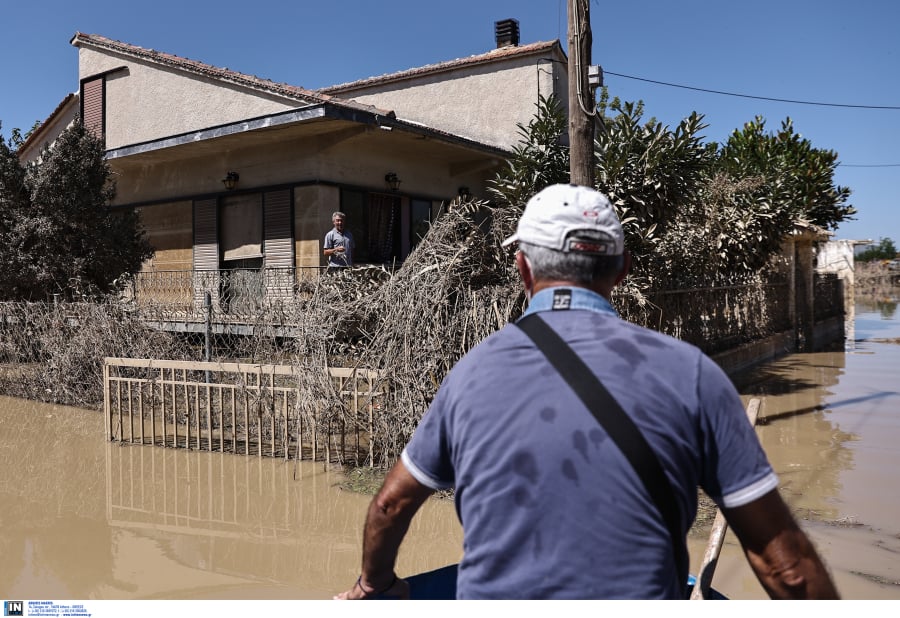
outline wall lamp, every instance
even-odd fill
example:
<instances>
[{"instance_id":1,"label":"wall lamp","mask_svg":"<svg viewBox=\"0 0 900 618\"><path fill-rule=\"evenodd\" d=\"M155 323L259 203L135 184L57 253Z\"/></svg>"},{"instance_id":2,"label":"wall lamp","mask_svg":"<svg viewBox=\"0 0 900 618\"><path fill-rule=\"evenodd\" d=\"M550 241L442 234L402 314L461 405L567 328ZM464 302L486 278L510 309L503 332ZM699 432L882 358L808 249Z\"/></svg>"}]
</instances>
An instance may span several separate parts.
<instances>
[{"instance_id":1,"label":"wall lamp","mask_svg":"<svg viewBox=\"0 0 900 618\"><path fill-rule=\"evenodd\" d=\"M231 171L222 179L225 189L229 191L235 189L238 183L239 179L239 173Z\"/></svg>"},{"instance_id":2,"label":"wall lamp","mask_svg":"<svg viewBox=\"0 0 900 618\"><path fill-rule=\"evenodd\" d=\"M395 192L399 190L400 185L402 181L398 178L397 174L393 172L390 172L385 175L384 179L390 190Z\"/></svg>"},{"instance_id":3,"label":"wall lamp","mask_svg":"<svg viewBox=\"0 0 900 618\"><path fill-rule=\"evenodd\" d=\"M459 198L463 201L469 201L472 196L469 187L465 186L460 186L458 189L458 194Z\"/></svg>"}]
</instances>

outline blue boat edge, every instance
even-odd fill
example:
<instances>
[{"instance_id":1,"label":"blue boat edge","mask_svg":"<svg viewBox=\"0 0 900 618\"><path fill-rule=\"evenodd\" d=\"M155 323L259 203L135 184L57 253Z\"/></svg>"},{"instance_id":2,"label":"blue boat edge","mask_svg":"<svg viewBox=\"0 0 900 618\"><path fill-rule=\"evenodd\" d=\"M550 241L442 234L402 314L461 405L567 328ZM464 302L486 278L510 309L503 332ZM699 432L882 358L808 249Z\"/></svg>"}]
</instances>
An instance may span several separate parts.
<instances>
[{"instance_id":1,"label":"blue boat edge","mask_svg":"<svg viewBox=\"0 0 900 618\"><path fill-rule=\"evenodd\" d=\"M410 587L410 600L456 600L456 587L458 564L453 564L430 571L405 578ZM695 576L689 574L684 598L688 599L697 581ZM707 600L728 600L728 598L711 587Z\"/></svg>"}]
</instances>

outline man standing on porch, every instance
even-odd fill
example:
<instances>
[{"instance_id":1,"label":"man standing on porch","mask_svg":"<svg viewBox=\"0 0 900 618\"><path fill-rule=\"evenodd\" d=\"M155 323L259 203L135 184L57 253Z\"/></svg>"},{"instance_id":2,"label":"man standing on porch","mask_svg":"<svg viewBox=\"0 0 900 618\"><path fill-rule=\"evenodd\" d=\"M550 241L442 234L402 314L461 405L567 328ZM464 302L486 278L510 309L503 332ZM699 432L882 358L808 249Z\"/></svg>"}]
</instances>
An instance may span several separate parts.
<instances>
[{"instance_id":1,"label":"man standing on porch","mask_svg":"<svg viewBox=\"0 0 900 618\"><path fill-rule=\"evenodd\" d=\"M348 267L353 265L353 250L355 246L352 234L345 227L346 215L342 212L338 211L333 213L332 220L334 227L325 235L324 244L324 254L328 259L328 267Z\"/></svg>"}]
</instances>

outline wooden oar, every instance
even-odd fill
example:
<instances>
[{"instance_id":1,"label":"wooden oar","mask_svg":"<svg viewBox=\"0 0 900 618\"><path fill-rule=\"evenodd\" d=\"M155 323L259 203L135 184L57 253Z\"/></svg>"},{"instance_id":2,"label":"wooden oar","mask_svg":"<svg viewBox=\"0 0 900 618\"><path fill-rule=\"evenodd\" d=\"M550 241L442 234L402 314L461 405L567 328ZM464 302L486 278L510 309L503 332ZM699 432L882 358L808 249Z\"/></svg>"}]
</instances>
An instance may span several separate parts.
<instances>
[{"instance_id":1,"label":"wooden oar","mask_svg":"<svg viewBox=\"0 0 900 618\"><path fill-rule=\"evenodd\" d=\"M719 555L722 548L727 530L727 523L720 509L717 508L716 516L711 531L709 539L702 563L696 579L696 583L690 596L690 600L704 600L708 594ZM761 402L758 398L754 398L749 401L746 412L751 425L755 427Z\"/></svg>"}]
</instances>

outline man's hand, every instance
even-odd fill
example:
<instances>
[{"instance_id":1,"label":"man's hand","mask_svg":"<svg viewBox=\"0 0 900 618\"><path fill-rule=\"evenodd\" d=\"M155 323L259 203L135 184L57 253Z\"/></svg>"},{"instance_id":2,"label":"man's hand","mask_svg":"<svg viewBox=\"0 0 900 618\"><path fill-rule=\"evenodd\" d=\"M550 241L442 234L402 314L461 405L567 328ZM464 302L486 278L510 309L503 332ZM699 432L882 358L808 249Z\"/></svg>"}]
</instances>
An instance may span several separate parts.
<instances>
[{"instance_id":1,"label":"man's hand","mask_svg":"<svg viewBox=\"0 0 900 618\"><path fill-rule=\"evenodd\" d=\"M748 562L762 585L773 599L838 599L839 595L827 570L809 539L799 527L776 489L749 504L739 507L723 509L723 514L743 546Z\"/></svg>"},{"instance_id":2,"label":"man's hand","mask_svg":"<svg viewBox=\"0 0 900 618\"><path fill-rule=\"evenodd\" d=\"M432 489L421 484L407 471L402 461L398 461L388 473L381 488L370 504L363 533L363 548L362 573L353 588L333 597L337 599L357 599L374 598L409 599L409 584L395 576L394 566L400 544L408 529L411 519L428 497L433 493Z\"/></svg>"},{"instance_id":3,"label":"man's hand","mask_svg":"<svg viewBox=\"0 0 900 618\"><path fill-rule=\"evenodd\" d=\"M405 580L398 578L395 579L392 585L385 590L379 591L366 585L360 577L351 589L334 596L333 599L338 600L354 600L377 599L405 600L410 598L410 590L409 585Z\"/></svg>"}]
</instances>

